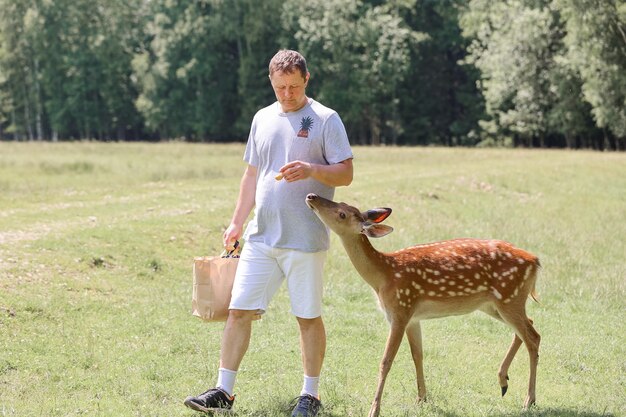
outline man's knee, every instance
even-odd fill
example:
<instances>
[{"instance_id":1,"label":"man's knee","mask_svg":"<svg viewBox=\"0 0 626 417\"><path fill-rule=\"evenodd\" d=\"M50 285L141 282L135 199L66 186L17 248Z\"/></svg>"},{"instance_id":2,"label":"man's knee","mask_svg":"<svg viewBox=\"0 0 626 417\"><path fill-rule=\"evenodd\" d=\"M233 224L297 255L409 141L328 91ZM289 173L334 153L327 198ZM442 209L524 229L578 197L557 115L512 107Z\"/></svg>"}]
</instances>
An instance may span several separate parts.
<instances>
[{"instance_id":1,"label":"man's knee","mask_svg":"<svg viewBox=\"0 0 626 417\"><path fill-rule=\"evenodd\" d=\"M324 328L324 324L321 316L319 316L315 318L305 318L297 317L297 320L299 325L302 330L316 329L319 328L323 329Z\"/></svg>"},{"instance_id":2,"label":"man's knee","mask_svg":"<svg viewBox=\"0 0 626 417\"><path fill-rule=\"evenodd\" d=\"M256 310L246 310L230 309L228 319L229 322L245 322L252 321L254 317L259 312Z\"/></svg>"}]
</instances>

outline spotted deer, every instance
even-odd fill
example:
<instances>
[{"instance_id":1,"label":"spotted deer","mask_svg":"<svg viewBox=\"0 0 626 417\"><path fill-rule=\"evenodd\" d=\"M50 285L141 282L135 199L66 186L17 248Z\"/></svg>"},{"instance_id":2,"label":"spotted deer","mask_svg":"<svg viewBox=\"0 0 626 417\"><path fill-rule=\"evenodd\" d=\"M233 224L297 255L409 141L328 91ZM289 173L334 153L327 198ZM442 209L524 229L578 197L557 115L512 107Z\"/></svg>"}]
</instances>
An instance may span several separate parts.
<instances>
[{"instance_id":1,"label":"spotted deer","mask_svg":"<svg viewBox=\"0 0 626 417\"><path fill-rule=\"evenodd\" d=\"M514 331L513 340L499 368L498 377L502 395L506 393L508 386L508 369L523 341L531 357L528 391L524 404L525 409L535 403L536 372L540 338L525 310L526 299L530 296L537 302L535 284L540 263L537 257L506 242L498 240L456 239L414 246L390 253L383 253L376 250L368 239L386 236L394 229L381 223L392 213L390 208L378 208L362 212L346 203L337 203L310 193L306 198L306 203L325 224L339 236L350 259L359 274L375 291L381 308L390 324L390 330L380 366L378 384L369 415L375 417L379 415L384 384L403 337L406 332L416 370L418 395L418 402L426 399L426 391L423 368L423 353L420 320L465 314L479 310L510 326Z\"/></svg>"}]
</instances>

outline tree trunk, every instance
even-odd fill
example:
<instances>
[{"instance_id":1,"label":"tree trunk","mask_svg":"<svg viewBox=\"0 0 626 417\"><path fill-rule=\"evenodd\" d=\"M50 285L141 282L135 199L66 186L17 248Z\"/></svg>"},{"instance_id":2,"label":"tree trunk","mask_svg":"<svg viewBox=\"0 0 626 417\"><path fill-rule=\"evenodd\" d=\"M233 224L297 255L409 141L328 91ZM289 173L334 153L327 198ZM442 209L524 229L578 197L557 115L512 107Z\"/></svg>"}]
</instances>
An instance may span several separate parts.
<instances>
[{"instance_id":1,"label":"tree trunk","mask_svg":"<svg viewBox=\"0 0 626 417\"><path fill-rule=\"evenodd\" d=\"M33 80L35 88L35 101L36 121L37 141L43 141L42 115L41 92L39 79L38 75L39 71L39 62L38 58L34 58L34 69Z\"/></svg>"},{"instance_id":2,"label":"tree trunk","mask_svg":"<svg viewBox=\"0 0 626 417\"><path fill-rule=\"evenodd\" d=\"M380 120L378 116L371 116L370 119L371 141L372 145L376 146L380 146L381 142L381 137Z\"/></svg>"},{"instance_id":3,"label":"tree trunk","mask_svg":"<svg viewBox=\"0 0 626 417\"><path fill-rule=\"evenodd\" d=\"M34 137L31 124L30 105L27 85L24 85L24 112L25 124L28 140L32 141Z\"/></svg>"}]
</instances>

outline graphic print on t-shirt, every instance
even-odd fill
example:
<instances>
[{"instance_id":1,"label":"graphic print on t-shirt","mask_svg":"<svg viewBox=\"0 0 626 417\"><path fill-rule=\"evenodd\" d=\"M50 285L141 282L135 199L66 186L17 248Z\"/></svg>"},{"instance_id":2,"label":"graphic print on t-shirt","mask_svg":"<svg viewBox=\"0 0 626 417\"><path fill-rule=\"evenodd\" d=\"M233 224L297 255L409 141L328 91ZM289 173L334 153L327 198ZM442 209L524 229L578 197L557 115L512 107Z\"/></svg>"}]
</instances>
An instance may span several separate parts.
<instances>
[{"instance_id":1,"label":"graphic print on t-shirt","mask_svg":"<svg viewBox=\"0 0 626 417\"><path fill-rule=\"evenodd\" d=\"M308 136L309 132L312 127L313 123L313 119L309 116L306 116L301 119L300 125L300 129L297 134L298 137L304 138L308 138Z\"/></svg>"}]
</instances>

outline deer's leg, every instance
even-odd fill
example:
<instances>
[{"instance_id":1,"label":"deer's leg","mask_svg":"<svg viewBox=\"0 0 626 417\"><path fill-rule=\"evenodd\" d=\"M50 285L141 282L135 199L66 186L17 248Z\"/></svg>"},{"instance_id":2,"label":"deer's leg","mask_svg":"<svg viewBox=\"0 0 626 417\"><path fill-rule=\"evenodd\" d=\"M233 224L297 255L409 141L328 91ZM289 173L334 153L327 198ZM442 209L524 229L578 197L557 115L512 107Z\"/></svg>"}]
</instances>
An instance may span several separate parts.
<instances>
[{"instance_id":1,"label":"deer's leg","mask_svg":"<svg viewBox=\"0 0 626 417\"><path fill-rule=\"evenodd\" d=\"M536 376L538 361L538 353L540 341L540 336L533 326L533 322L526 316L524 307L523 305L516 310L507 308L498 307L498 311L504 320L515 329L516 334L525 344L529 354L530 364L530 369L528 391L524 404L524 409L528 408L535 403L536 397ZM511 361L514 354L510 352L515 349L516 343L515 338L505 358L505 362L511 355Z\"/></svg>"},{"instance_id":2,"label":"deer's leg","mask_svg":"<svg viewBox=\"0 0 626 417\"><path fill-rule=\"evenodd\" d=\"M409 342L413 359L415 365L416 371L418 394L418 401L425 401L426 397L426 391L423 367L423 359L422 338L420 322L419 321L416 321L409 323L406 330L407 338Z\"/></svg>"},{"instance_id":3,"label":"deer's leg","mask_svg":"<svg viewBox=\"0 0 626 417\"><path fill-rule=\"evenodd\" d=\"M508 389L508 370L514 358L522 343L522 340L514 333L512 342L500 366L498 373L498 379L501 390L502 396L504 396ZM480 309L482 311L501 322L506 323L493 305L488 305Z\"/></svg>"},{"instance_id":4,"label":"deer's leg","mask_svg":"<svg viewBox=\"0 0 626 417\"><path fill-rule=\"evenodd\" d=\"M506 394L508 387L508 370L514 358L522 343L522 340L515 334L514 334L512 342L508 350L506 355L501 364L498 373L498 377L501 388L502 396Z\"/></svg>"},{"instance_id":5,"label":"deer's leg","mask_svg":"<svg viewBox=\"0 0 626 417\"><path fill-rule=\"evenodd\" d=\"M374 400L369 413L369 417L379 417L382 395L384 386L386 379L403 337L404 331L406 326L405 323L397 323L397 321L392 321L390 332L387 341L384 353L383 358L380 364L378 384Z\"/></svg>"}]
</instances>

